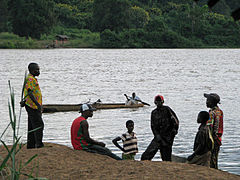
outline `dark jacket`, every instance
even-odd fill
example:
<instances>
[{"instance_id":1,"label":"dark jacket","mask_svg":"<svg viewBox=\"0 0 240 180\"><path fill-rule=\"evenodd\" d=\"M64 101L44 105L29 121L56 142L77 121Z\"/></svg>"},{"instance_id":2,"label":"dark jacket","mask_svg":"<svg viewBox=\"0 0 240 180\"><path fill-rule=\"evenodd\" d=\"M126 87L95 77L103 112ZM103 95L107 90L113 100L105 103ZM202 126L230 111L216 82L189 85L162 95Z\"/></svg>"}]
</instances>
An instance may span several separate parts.
<instances>
[{"instance_id":1,"label":"dark jacket","mask_svg":"<svg viewBox=\"0 0 240 180\"><path fill-rule=\"evenodd\" d=\"M208 148L209 136L209 130L206 124L201 124L195 138L194 145L194 146L193 150L196 155L201 155L209 151L210 151L209 146Z\"/></svg>"},{"instance_id":2,"label":"dark jacket","mask_svg":"<svg viewBox=\"0 0 240 180\"><path fill-rule=\"evenodd\" d=\"M151 114L151 128L154 135L155 140L165 146L168 145L172 145L175 135L178 133L179 123L178 119L176 115L170 107L166 106L162 106L162 107L154 109ZM173 115L176 118L172 118Z\"/></svg>"}]
</instances>

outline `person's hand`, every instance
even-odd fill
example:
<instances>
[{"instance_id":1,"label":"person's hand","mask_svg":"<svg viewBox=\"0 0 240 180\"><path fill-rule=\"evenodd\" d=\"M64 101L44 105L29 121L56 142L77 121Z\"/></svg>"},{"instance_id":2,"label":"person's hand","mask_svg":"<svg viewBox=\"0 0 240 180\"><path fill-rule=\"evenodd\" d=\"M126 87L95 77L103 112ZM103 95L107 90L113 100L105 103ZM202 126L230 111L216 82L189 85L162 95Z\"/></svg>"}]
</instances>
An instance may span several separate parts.
<instances>
[{"instance_id":1,"label":"person's hand","mask_svg":"<svg viewBox=\"0 0 240 180\"><path fill-rule=\"evenodd\" d=\"M20 105L22 107L26 106L25 105L26 100L21 100Z\"/></svg>"},{"instance_id":2,"label":"person's hand","mask_svg":"<svg viewBox=\"0 0 240 180\"><path fill-rule=\"evenodd\" d=\"M177 135L178 134L178 130L174 130L174 135Z\"/></svg>"},{"instance_id":3,"label":"person's hand","mask_svg":"<svg viewBox=\"0 0 240 180\"><path fill-rule=\"evenodd\" d=\"M191 161L195 156L194 152L193 154L187 157L187 161Z\"/></svg>"},{"instance_id":4,"label":"person's hand","mask_svg":"<svg viewBox=\"0 0 240 180\"><path fill-rule=\"evenodd\" d=\"M103 147L107 146L104 144L106 143L101 142L100 142L97 144Z\"/></svg>"},{"instance_id":5,"label":"person's hand","mask_svg":"<svg viewBox=\"0 0 240 180\"><path fill-rule=\"evenodd\" d=\"M175 129L173 129L171 133L171 137L175 137L178 133L179 132Z\"/></svg>"},{"instance_id":6,"label":"person's hand","mask_svg":"<svg viewBox=\"0 0 240 180\"><path fill-rule=\"evenodd\" d=\"M38 111L42 113L43 111L43 107L40 105L36 106L38 107Z\"/></svg>"}]
</instances>

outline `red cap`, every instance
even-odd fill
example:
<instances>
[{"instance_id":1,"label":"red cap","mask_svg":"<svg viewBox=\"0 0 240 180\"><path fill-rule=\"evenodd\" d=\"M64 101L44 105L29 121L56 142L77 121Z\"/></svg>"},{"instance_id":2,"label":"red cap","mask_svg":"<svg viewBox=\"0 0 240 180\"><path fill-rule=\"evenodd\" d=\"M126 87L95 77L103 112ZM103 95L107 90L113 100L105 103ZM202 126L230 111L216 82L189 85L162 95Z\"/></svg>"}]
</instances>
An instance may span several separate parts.
<instances>
[{"instance_id":1,"label":"red cap","mask_svg":"<svg viewBox=\"0 0 240 180\"><path fill-rule=\"evenodd\" d=\"M154 101L161 101L163 104L164 100L164 99L162 95L157 95L156 97L155 95Z\"/></svg>"}]
</instances>

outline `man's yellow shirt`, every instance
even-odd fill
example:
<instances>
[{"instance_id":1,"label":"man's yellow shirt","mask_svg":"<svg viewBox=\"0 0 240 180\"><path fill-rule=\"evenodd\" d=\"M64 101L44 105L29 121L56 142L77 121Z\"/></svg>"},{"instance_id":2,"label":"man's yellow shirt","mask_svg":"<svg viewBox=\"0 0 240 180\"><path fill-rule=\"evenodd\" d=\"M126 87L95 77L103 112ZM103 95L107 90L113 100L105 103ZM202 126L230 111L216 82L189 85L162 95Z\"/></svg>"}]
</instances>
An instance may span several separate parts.
<instances>
[{"instance_id":1,"label":"man's yellow shirt","mask_svg":"<svg viewBox=\"0 0 240 180\"><path fill-rule=\"evenodd\" d=\"M24 90L24 95L26 98L26 102L25 104L34 109L37 109L38 108L35 103L31 100L30 96L28 96L28 89L30 89L31 90L33 95L36 99L39 104L42 105L42 95L39 84L37 80L32 74L28 74L27 79L26 77L26 82Z\"/></svg>"}]
</instances>

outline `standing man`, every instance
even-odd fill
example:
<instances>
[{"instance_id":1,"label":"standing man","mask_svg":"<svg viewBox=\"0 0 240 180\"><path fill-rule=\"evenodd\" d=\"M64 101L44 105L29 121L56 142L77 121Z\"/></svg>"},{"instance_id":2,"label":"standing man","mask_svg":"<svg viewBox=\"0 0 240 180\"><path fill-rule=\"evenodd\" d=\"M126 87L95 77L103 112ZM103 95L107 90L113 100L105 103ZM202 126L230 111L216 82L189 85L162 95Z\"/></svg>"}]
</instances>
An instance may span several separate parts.
<instances>
[{"instance_id":1,"label":"standing man","mask_svg":"<svg viewBox=\"0 0 240 180\"><path fill-rule=\"evenodd\" d=\"M26 79L26 82L24 90L24 94L25 100L21 102L21 106L25 106L25 108L28 114L28 126L27 143L27 147L28 149L33 148L40 148L44 146L43 141L42 143L44 124L42 118L42 94L37 79L35 77L40 75L40 69L38 64L36 63L30 63L28 66L29 73Z\"/></svg>"},{"instance_id":2,"label":"standing man","mask_svg":"<svg viewBox=\"0 0 240 180\"><path fill-rule=\"evenodd\" d=\"M211 109L209 111L209 116L210 116L209 120L207 123L210 127L213 139L214 139L214 147L211 153L211 157L210 166L212 168L218 169L218 155L220 148L220 147L222 144L223 125L223 113L221 109L219 108L217 104L219 103L220 105L220 98L218 94L214 93L209 93L211 94L204 94L204 97L206 97L206 106Z\"/></svg>"},{"instance_id":3,"label":"standing man","mask_svg":"<svg viewBox=\"0 0 240 180\"><path fill-rule=\"evenodd\" d=\"M164 101L164 100L163 96L159 95L157 95L154 100L155 105L156 104L157 108L152 111L151 116L151 127L154 137L154 138L141 157L141 160L150 160L154 157L158 150L160 150L161 157L163 161L171 161L172 149L172 147L175 135L178 133L179 123L177 116L171 108L163 105Z\"/></svg>"},{"instance_id":4,"label":"standing man","mask_svg":"<svg viewBox=\"0 0 240 180\"><path fill-rule=\"evenodd\" d=\"M72 124L71 129L71 141L72 145L75 150L84 150L88 152L96 153L104 155L106 155L117 160L121 160L121 158L112 153L109 149L105 147L105 143L101 142L99 142L91 138L89 134L89 129L88 131L89 126L87 120L88 118L93 116L93 110L94 110L91 105L87 104L83 104L80 108L80 110L81 116L75 119Z\"/></svg>"}]
</instances>

